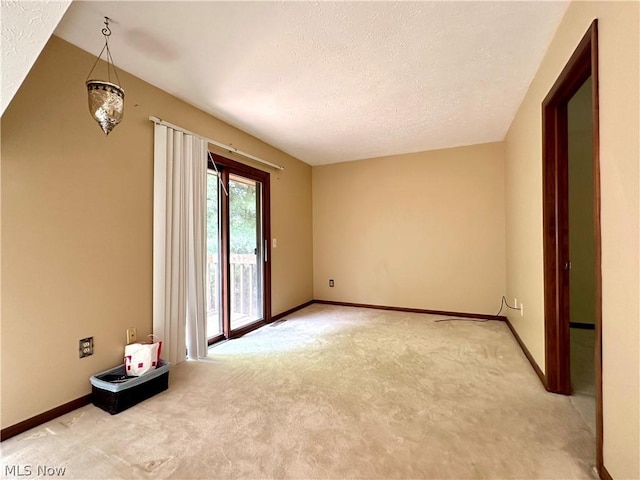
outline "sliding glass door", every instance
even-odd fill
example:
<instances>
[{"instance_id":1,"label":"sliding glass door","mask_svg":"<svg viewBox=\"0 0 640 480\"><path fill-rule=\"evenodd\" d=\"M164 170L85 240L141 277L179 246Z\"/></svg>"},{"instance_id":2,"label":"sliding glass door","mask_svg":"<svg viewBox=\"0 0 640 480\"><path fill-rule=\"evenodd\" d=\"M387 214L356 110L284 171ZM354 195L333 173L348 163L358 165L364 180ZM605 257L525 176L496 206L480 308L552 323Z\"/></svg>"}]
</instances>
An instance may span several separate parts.
<instances>
[{"instance_id":1,"label":"sliding glass door","mask_svg":"<svg viewBox=\"0 0 640 480\"><path fill-rule=\"evenodd\" d=\"M221 310L221 288L220 255L221 251L220 242L220 216L219 199L220 189L219 176L215 171L209 170L207 178L207 247L206 258L207 258L206 273L207 338L212 338L219 337L223 332L223 328Z\"/></svg>"},{"instance_id":2,"label":"sliding glass door","mask_svg":"<svg viewBox=\"0 0 640 480\"><path fill-rule=\"evenodd\" d=\"M261 319L263 314L262 295L262 268L263 258L262 225L260 213L261 209L261 183L238 175L229 175L229 234L230 256L230 329L234 330Z\"/></svg>"},{"instance_id":3,"label":"sliding glass door","mask_svg":"<svg viewBox=\"0 0 640 480\"><path fill-rule=\"evenodd\" d=\"M267 322L270 317L270 267L268 251L269 225L269 174L213 154L209 167L207 200L207 304L208 312L207 335L210 343L242 334Z\"/></svg>"}]
</instances>

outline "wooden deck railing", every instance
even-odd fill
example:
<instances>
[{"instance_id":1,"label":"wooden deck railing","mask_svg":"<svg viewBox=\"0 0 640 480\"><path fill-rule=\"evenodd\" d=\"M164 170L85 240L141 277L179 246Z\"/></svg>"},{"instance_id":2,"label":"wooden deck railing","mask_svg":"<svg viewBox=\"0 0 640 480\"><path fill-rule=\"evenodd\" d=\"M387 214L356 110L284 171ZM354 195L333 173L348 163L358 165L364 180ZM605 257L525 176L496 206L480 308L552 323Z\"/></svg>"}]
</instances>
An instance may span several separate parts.
<instances>
[{"instance_id":1,"label":"wooden deck railing","mask_svg":"<svg viewBox=\"0 0 640 480\"><path fill-rule=\"evenodd\" d=\"M230 273L232 329L234 323L241 319L256 319L261 315L259 304L259 290L257 282L257 254L231 254ZM207 296L206 301L208 316L217 318L220 306L219 294L220 290L218 283L220 279L218 257L217 255L208 255L206 273L208 281Z\"/></svg>"}]
</instances>

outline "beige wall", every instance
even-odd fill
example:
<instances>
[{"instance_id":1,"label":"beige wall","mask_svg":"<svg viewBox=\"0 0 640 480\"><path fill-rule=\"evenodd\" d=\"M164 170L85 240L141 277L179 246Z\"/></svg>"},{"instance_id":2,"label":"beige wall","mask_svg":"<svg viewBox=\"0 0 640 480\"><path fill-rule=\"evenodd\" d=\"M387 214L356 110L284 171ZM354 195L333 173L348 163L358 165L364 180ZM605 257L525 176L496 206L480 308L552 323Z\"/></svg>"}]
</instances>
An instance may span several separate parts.
<instances>
[{"instance_id":1,"label":"beige wall","mask_svg":"<svg viewBox=\"0 0 640 480\"><path fill-rule=\"evenodd\" d=\"M569 7L506 137L507 271L507 289L511 297L516 296L525 304L524 317L510 314L510 319L540 366L544 369L544 349L542 231L541 104L592 21L599 18L600 133L603 311L603 346L604 460L608 472L616 479L640 477L640 406L639 257L639 168L639 60L640 56L638 23L640 15L638 2L574 2Z\"/></svg>"},{"instance_id":2,"label":"beige wall","mask_svg":"<svg viewBox=\"0 0 640 480\"><path fill-rule=\"evenodd\" d=\"M126 92L125 120L106 138L88 112L84 80L95 58L53 36L2 118L2 332L2 428L8 426L91 392L88 377L121 362L126 328L135 325L141 338L150 332L152 324L152 233L153 125L147 118L154 115L286 167L283 172L271 170L272 235L278 239L278 247L272 251L272 311L274 315L312 299L311 167L124 72L119 74ZM96 354L84 359L78 359L78 339L93 335Z\"/></svg>"},{"instance_id":3,"label":"beige wall","mask_svg":"<svg viewBox=\"0 0 640 480\"><path fill-rule=\"evenodd\" d=\"M478 313L496 313L505 289L504 220L504 153L502 144L496 143L313 167L314 295L316 299L416 308ZM335 288L328 287L328 279L335 279Z\"/></svg>"},{"instance_id":4,"label":"beige wall","mask_svg":"<svg viewBox=\"0 0 640 480\"><path fill-rule=\"evenodd\" d=\"M594 324L596 312L596 289L594 213L593 139L592 104L591 97L592 83L589 78L568 103L568 126L569 202L569 257L571 261L570 280L570 322Z\"/></svg>"}]
</instances>

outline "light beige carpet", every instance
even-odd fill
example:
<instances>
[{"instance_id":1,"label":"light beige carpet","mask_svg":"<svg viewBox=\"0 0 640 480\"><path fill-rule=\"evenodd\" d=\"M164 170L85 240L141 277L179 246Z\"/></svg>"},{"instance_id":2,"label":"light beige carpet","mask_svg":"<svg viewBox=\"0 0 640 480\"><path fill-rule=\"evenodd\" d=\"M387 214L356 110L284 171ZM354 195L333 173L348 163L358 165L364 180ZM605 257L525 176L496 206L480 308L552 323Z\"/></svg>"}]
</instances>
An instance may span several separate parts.
<instances>
[{"instance_id":1,"label":"light beige carpet","mask_svg":"<svg viewBox=\"0 0 640 480\"><path fill-rule=\"evenodd\" d=\"M545 478L594 478L595 438L568 398L546 393L504 323L434 322L440 317L362 309L312 305L285 320L214 348L206 361L184 363L171 370L169 390L114 417L90 405L2 443L2 472L9 465L65 467L65 478L186 478L453 478L458 479Z\"/></svg>"}]
</instances>

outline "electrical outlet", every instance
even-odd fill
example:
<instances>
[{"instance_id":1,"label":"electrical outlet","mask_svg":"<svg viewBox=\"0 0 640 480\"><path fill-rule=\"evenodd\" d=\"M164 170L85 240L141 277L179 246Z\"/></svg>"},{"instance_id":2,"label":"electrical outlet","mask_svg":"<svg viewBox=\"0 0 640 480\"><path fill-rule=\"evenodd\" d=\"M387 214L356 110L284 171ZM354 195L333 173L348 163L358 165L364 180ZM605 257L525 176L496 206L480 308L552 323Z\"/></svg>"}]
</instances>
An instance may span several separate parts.
<instances>
[{"instance_id":1,"label":"electrical outlet","mask_svg":"<svg viewBox=\"0 0 640 480\"><path fill-rule=\"evenodd\" d=\"M524 316L524 309L523 304L520 304L519 308L520 310L521 316Z\"/></svg>"},{"instance_id":2,"label":"electrical outlet","mask_svg":"<svg viewBox=\"0 0 640 480\"><path fill-rule=\"evenodd\" d=\"M87 337L79 341L79 358L83 358L88 356L93 355L93 337Z\"/></svg>"},{"instance_id":3,"label":"electrical outlet","mask_svg":"<svg viewBox=\"0 0 640 480\"><path fill-rule=\"evenodd\" d=\"M131 327L126 330L127 337L127 344L135 343L137 339L137 331L136 327Z\"/></svg>"},{"instance_id":4,"label":"electrical outlet","mask_svg":"<svg viewBox=\"0 0 640 480\"><path fill-rule=\"evenodd\" d=\"M334 287L334 281L335 280L331 279L329 281L329 287Z\"/></svg>"},{"instance_id":5,"label":"electrical outlet","mask_svg":"<svg viewBox=\"0 0 640 480\"><path fill-rule=\"evenodd\" d=\"M277 248L277 238L273 238L272 241L272 248Z\"/></svg>"}]
</instances>

